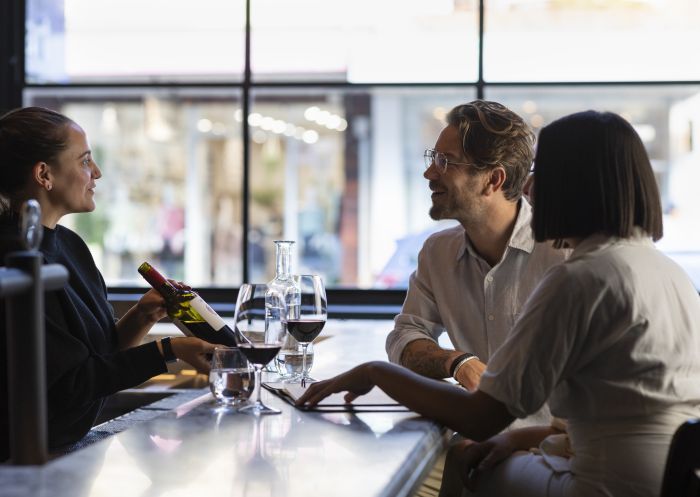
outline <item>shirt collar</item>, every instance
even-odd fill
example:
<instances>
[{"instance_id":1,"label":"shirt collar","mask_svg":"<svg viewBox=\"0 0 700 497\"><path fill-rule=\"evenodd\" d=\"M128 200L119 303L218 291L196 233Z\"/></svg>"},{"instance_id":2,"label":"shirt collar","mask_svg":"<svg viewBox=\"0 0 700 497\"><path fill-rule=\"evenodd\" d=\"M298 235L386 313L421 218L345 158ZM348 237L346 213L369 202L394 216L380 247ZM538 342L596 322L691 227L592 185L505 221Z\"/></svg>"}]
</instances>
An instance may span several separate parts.
<instances>
[{"instance_id":1,"label":"shirt collar","mask_svg":"<svg viewBox=\"0 0 700 497\"><path fill-rule=\"evenodd\" d=\"M634 227L632 236L628 238L622 238L605 234L594 234L587 237L580 242L572 252L569 260L575 260L595 251L604 249L617 243L624 242L647 244L653 246L653 242L648 234L639 227Z\"/></svg>"},{"instance_id":2,"label":"shirt collar","mask_svg":"<svg viewBox=\"0 0 700 497\"><path fill-rule=\"evenodd\" d=\"M531 224L532 216L532 208L525 198L521 197L519 201L518 212L515 225L508 243L508 247L526 252L531 253L535 245ZM467 253L473 257L480 257L476 252L470 239L465 231L461 246L457 254L457 260L461 259Z\"/></svg>"}]
</instances>

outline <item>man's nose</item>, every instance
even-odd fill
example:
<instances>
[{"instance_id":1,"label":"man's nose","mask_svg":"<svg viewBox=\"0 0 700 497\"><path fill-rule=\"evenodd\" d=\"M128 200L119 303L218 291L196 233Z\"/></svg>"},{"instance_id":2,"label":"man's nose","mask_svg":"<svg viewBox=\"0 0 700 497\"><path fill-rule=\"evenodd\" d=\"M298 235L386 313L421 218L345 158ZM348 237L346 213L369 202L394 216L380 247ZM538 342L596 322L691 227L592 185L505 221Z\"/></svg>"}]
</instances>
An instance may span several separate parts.
<instances>
[{"instance_id":1,"label":"man's nose","mask_svg":"<svg viewBox=\"0 0 700 497\"><path fill-rule=\"evenodd\" d=\"M440 177L440 174L437 167L433 161L428 168L424 170L424 171L423 175L425 179L432 180L436 179Z\"/></svg>"}]
</instances>

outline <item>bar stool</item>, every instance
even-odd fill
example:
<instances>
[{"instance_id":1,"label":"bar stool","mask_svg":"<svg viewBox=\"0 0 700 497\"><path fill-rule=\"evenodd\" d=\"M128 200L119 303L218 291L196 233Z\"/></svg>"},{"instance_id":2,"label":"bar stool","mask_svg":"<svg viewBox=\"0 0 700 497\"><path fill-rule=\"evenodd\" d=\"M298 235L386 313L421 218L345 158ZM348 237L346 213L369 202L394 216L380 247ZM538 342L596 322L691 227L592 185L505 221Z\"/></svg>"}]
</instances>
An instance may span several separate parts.
<instances>
[{"instance_id":1,"label":"bar stool","mask_svg":"<svg viewBox=\"0 0 700 497\"><path fill-rule=\"evenodd\" d=\"M672 440L667 459L660 497L700 497L700 419L693 419L685 422L678 428Z\"/></svg>"}]
</instances>

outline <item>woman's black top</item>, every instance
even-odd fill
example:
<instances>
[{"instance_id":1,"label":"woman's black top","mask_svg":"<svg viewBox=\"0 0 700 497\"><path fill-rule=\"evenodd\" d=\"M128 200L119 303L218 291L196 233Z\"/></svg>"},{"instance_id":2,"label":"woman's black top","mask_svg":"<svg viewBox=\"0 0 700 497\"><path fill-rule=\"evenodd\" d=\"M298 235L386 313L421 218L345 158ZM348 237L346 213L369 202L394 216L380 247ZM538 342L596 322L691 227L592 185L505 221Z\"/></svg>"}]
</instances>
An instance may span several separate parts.
<instances>
[{"instance_id":1,"label":"woman's black top","mask_svg":"<svg viewBox=\"0 0 700 497\"><path fill-rule=\"evenodd\" d=\"M76 233L59 225L54 229L45 228L41 248L46 263L57 263L66 266L70 279L63 289L45 293L45 317L49 447L55 448L76 442L90 430L102 407L105 397L126 388L133 387L166 370L166 366L154 342L119 351L113 310L107 299L106 285L85 243ZM5 303L0 301L0 429L0 461L7 459L9 450L9 437ZM0 265L4 265L6 252L18 246L18 225L16 216L0 216Z\"/></svg>"}]
</instances>

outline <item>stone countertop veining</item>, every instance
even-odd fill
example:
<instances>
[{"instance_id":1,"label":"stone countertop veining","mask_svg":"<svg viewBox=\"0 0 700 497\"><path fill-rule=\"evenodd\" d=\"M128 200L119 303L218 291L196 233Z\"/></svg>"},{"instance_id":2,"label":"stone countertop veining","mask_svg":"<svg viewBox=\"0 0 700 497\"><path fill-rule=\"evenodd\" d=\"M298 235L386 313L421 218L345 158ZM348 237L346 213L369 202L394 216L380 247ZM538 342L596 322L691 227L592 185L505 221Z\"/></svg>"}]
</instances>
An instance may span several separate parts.
<instances>
[{"instance_id":1,"label":"stone countertop veining","mask_svg":"<svg viewBox=\"0 0 700 497\"><path fill-rule=\"evenodd\" d=\"M205 388L179 393L96 428L92 432L103 432L105 438L39 467L0 466L0 496L64 497L189 496L193 495L303 497L319 495L348 496L391 496L408 494L444 447L445 434L441 427L410 412L302 412L267 391L263 391L263 402L282 410L282 414L258 417L219 407ZM325 332L333 338L316 345L314 377L326 378L364 360L383 358L383 344L387 329L372 322L329 322Z\"/></svg>"}]
</instances>

